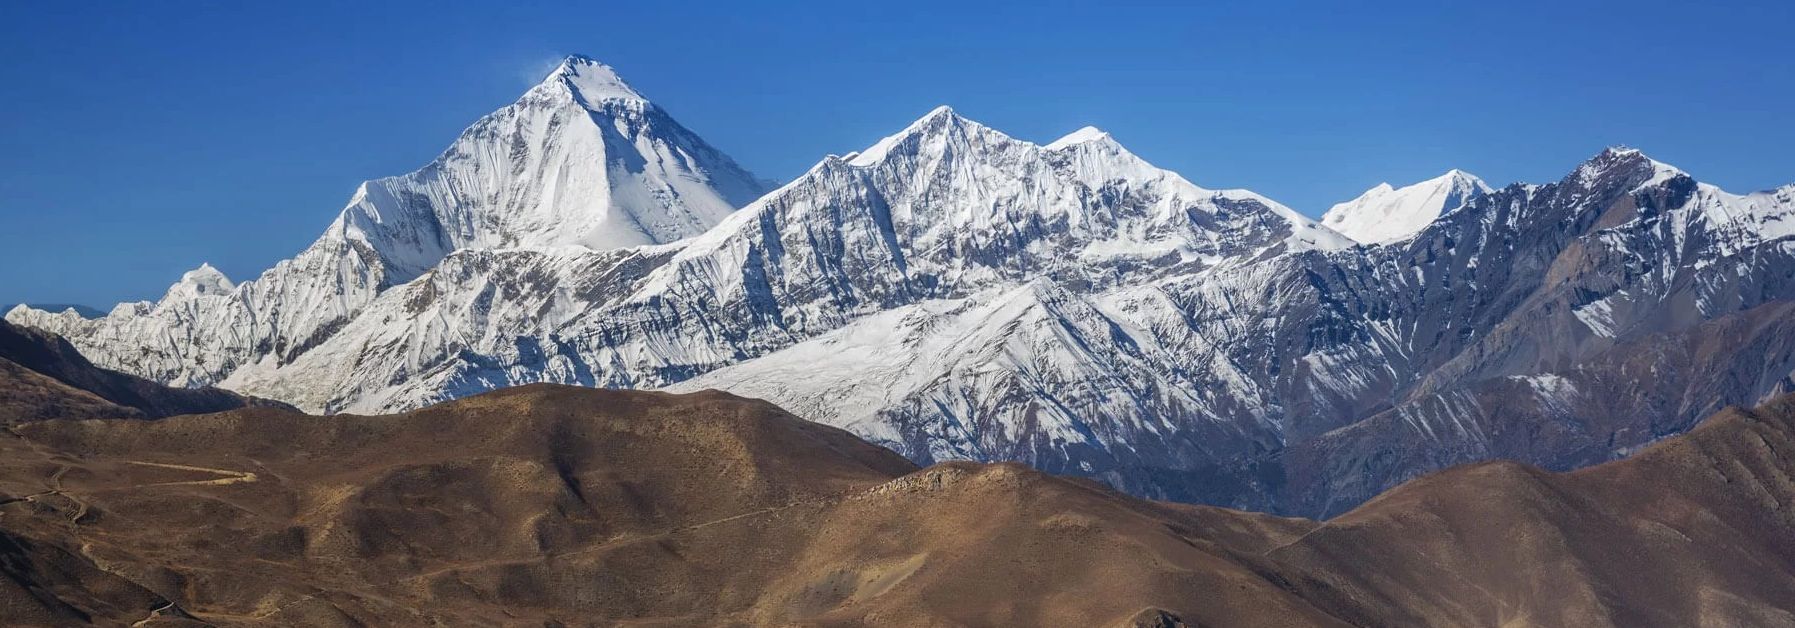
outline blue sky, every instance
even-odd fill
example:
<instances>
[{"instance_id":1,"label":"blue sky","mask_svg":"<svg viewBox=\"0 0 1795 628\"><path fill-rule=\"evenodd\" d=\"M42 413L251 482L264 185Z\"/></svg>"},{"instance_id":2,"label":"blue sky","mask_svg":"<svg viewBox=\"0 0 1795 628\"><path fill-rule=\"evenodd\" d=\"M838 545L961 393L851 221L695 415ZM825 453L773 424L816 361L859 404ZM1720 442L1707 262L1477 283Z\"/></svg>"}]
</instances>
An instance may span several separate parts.
<instances>
[{"instance_id":1,"label":"blue sky","mask_svg":"<svg viewBox=\"0 0 1795 628\"><path fill-rule=\"evenodd\" d=\"M1142 156L1208 187L1252 188L1312 215L1385 179L1399 185L1460 167L1495 183L1553 180L1606 145L1628 144L1729 189L1743 192L1795 181L1795 2L1609 2L1264 2L1130 4L923 2L879 3L517 3L479 8L470 3L131 3L9 2L0 8L0 301L112 303L156 296L183 271L207 260L240 281L306 246L336 214L360 180L408 172L428 161L472 120L515 99L562 55L578 52L604 60L688 126L762 176L786 180L826 154L860 149L941 103L1017 137L1045 142L1086 124L1100 126Z\"/></svg>"}]
</instances>

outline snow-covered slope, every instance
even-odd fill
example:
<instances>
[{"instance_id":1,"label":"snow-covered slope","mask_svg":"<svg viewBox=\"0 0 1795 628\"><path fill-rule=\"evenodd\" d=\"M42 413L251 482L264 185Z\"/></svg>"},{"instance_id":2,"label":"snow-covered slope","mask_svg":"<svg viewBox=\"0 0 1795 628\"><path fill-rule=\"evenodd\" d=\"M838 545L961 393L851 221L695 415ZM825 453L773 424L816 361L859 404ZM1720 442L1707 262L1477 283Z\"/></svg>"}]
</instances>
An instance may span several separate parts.
<instances>
[{"instance_id":1,"label":"snow-covered slope","mask_svg":"<svg viewBox=\"0 0 1795 628\"><path fill-rule=\"evenodd\" d=\"M1158 290L1120 289L1090 296L1041 280L955 299L931 300L882 312L763 357L720 368L668 388L677 392L715 388L774 401L798 414L843 427L918 460L1020 460L1043 469L1102 477L1120 486L1154 493L1154 488L1129 476L1142 458L1200 464L1279 444L1278 430L1260 404L1267 394L1202 337L1171 331L1179 312Z\"/></svg>"},{"instance_id":2,"label":"snow-covered slope","mask_svg":"<svg viewBox=\"0 0 1795 628\"><path fill-rule=\"evenodd\" d=\"M1481 180L1470 174L1454 169L1438 177L1400 188L1393 188L1389 183L1381 183L1353 200L1335 205L1323 215L1322 224L1357 241L1368 244L1379 244L1402 240L1420 231L1442 214L1460 207L1477 194L1487 193L1492 190Z\"/></svg>"},{"instance_id":3,"label":"snow-covered slope","mask_svg":"<svg viewBox=\"0 0 1795 628\"><path fill-rule=\"evenodd\" d=\"M886 310L935 299L952 299L1044 279L1090 289L1301 251L1346 247L1350 241L1263 197L1240 190L1212 191L1151 166L1104 136L1046 147L1018 140L940 108L848 160L831 157L697 237L672 246L642 248L613 255L545 250L494 249L453 254L437 270L390 292L307 356L288 362L261 361L226 382L313 409L369 411L406 408L493 387L540 380L614 386L660 386L765 354ZM603 290L587 287L601 277Z\"/></svg>"},{"instance_id":4,"label":"snow-covered slope","mask_svg":"<svg viewBox=\"0 0 1795 628\"><path fill-rule=\"evenodd\" d=\"M247 363L289 363L326 340L390 287L413 280L455 250L492 247L605 249L668 242L697 235L761 193L765 185L630 88L607 66L577 55L566 60L516 102L476 121L440 156L413 174L364 182L328 229L310 247L252 280L233 286L208 265L189 273L159 301L124 304L96 321L16 307L7 320L61 333L98 364L178 385L216 384Z\"/></svg>"},{"instance_id":5,"label":"snow-covered slope","mask_svg":"<svg viewBox=\"0 0 1795 628\"><path fill-rule=\"evenodd\" d=\"M1662 341L1659 334L1795 296L1784 269L1795 268L1792 188L1749 195L1728 195L1632 150L1600 154L1557 184L1492 191L1402 243L1368 249L1317 251L1235 261L1163 274L1139 273L1109 285L1043 282L896 307L767 355L717 369L671 386L675 390L720 388L771 400L810 418L843 426L921 461L960 457L1022 460L1053 471L1094 475L1138 493L1296 512L1335 512L1421 471L1488 457L1516 457L1553 465L1586 464L1623 452L1709 413L1716 403L1748 403L1786 389L1794 365L1775 347L1706 372L1644 347ZM1710 390L1702 403L1687 406L1637 403L1639 393L1672 367L1633 371L1622 364L1577 376L1606 382L1580 389L1552 371L1566 364L1599 364L1612 352L1645 352L1686 373L1662 384ZM1331 434L1373 419L1391 434L1314 454L1307 443L1339 443ZM1401 457L1408 466L1379 467L1397 442L1432 454ZM1511 436L1493 412L1513 421L1556 427ZM1618 417L1598 412L1605 403L1644 410ZM1302 454L1286 459L1255 454L1299 446ZM1381 417L1394 405L1401 422ZM1584 327L1599 312L1603 325Z\"/></svg>"}]
</instances>

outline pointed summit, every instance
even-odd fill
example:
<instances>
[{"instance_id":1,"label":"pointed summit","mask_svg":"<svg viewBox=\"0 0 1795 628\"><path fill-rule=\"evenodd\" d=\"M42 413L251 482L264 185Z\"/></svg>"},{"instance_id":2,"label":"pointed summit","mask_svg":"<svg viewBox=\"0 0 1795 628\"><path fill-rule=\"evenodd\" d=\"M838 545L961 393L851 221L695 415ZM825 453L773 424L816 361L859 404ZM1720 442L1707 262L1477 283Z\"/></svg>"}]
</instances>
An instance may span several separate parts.
<instances>
[{"instance_id":1,"label":"pointed summit","mask_svg":"<svg viewBox=\"0 0 1795 628\"><path fill-rule=\"evenodd\" d=\"M958 115L951 106L943 104L934 108L919 119L919 122L921 122L943 117L958 117Z\"/></svg>"},{"instance_id":2,"label":"pointed summit","mask_svg":"<svg viewBox=\"0 0 1795 628\"><path fill-rule=\"evenodd\" d=\"M1624 146L1614 146L1605 149L1582 164L1565 179L1566 183L1573 182L1586 187L1595 187L1620 184L1635 190L1654 185L1678 177L1688 177L1686 173L1678 168L1651 158L1638 149Z\"/></svg>"},{"instance_id":3,"label":"pointed summit","mask_svg":"<svg viewBox=\"0 0 1795 628\"><path fill-rule=\"evenodd\" d=\"M765 191L765 184L636 92L610 66L577 54L567 58L518 101L477 120L436 160L414 173L366 182L325 237L359 241L355 247L378 255L387 285L411 280L457 249L580 246L599 250L665 243L699 234Z\"/></svg>"},{"instance_id":4,"label":"pointed summit","mask_svg":"<svg viewBox=\"0 0 1795 628\"><path fill-rule=\"evenodd\" d=\"M609 66L591 58L576 54L566 58L544 79L543 84L564 86L578 99L587 104L594 104L607 101L634 101L647 102L646 98L632 88Z\"/></svg>"},{"instance_id":5,"label":"pointed summit","mask_svg":"<svg viewBox=\"0 0 1795 628\"><path fill-rule=\"evenodd\" d=\"M900 147L909 146L904 152L913 152L926 144L947 147L964 143L965 138L976 136L1001 141L1014 141L1006 135L979 123L961 116L950 107L943 105L933 109L898 132L881 140L846 161L850 164L863 167L879 162Z\"/></svg>"},{"instance_id":6,"label":"pointed summit","mask_svg":"<svg viewBox=\"0 0 1795 628\"><path fill-rule=\"evenodd\" d=\"M904 128L896 135L902 135L942 128L952 125L969 122L973 124L978 124L961 116L951 107L947 105L941 105L932 109Z\"/></svg>"},{"instance_id":7,"label":"pointed summit","mask_svg":"<svg viewBox=\"0 0 1795 628\"><path fill-rule=\"evenodd\" d=\"M1101 188L1106 182L1120 180L1143 181L1176 175L1155 167L1120 144L1108 133L1091 126L1085 126L1042 147L1059 164L1085 185L1095 188ZM1193 191L1202 189L1186 181Z\"/></svg>"},{"instance_id":8,"label":"pointed summit","mask_svg":"<svg viewBox=\"0 0 1795 628\"><path fill-rule=\"evenodd\" d=\"M1493 191L1480 179L1459 169L1453 169L1437 177L1398 189L1383 182L1353 200L1335 205L1324 214L1321 224L1365 244L1383 244L1406 239L1424 228L1438 217L1459 207L1477 195Z\"/></svg>"}]
</instances>

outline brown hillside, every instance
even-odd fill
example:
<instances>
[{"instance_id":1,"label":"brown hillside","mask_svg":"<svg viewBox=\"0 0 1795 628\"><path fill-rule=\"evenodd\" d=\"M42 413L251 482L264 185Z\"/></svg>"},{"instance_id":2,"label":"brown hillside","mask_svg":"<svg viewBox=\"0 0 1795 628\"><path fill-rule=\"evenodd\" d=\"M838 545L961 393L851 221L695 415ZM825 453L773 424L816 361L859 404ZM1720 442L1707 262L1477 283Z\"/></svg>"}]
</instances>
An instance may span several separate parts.
<instances>
[{"instance_id":1,"label":"brown hillside","mask_svg":"<svg viewBox=\"0 0 1795 628\"><path fill-rule=\"evenodd\" d=\"M1795 625L1795 534L1790 517L1794 402L1724 413L1688 436L1670 440L1625 461L1562 476L1507 463L1472 465L1421 478L1327 523L1135 499L1082 480L1045 475L1016 465L944 464L924 470L838 430L803 421L768 404L715 392L681 395L537 385L498 391L402 415L313 417L267 407L145 421L69 420L23 424L0 443L0 549L0 610L12 624L279 625L677 625L1118 626L1487 625L1510 626Z\"/></svg>"}]
</instances>

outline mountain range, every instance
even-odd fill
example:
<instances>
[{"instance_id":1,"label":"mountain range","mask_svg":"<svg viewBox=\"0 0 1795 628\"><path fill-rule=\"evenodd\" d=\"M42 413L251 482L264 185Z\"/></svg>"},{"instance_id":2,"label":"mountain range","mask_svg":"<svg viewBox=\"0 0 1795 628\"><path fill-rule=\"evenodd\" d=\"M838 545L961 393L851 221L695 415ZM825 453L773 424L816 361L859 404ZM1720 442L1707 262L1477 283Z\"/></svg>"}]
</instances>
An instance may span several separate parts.
<instances>
[{"instance_id":1,"label":"mountain range","mask_svg":"<svg viewBox=\"0 0 1795 628\"><path fill-rule=\"evenodd\" d=\"M864 150L829 157L777 188L745 171L594 60L573 56L513 104L475 122L434 162L409 175L366 182L313 246L240 284L206 265L188 273L158 301L122 304L100 319L15 307L6 320L62 335L93 363L178 387L213 385L323 413L396 413L514 385L542 382L683 392L710 388L771 401L803 418L840 427L923 465L952 460L1019 461L1046 472L1088 476L1136 495L1318 517L1335 516L1403 481L1459 463L1506 457L1561 471L1620 458L1687 429L1727 405L1753 406L1794 389L1795 186L1744 195L1721 190L1630 148L1605 149L1556 182L1493 187L1459 170L1408 187L1380 186L1314 220L1252 191L1202 188L1129 152L1106 133L1088 127L1043 145L1011 137L941 107Z\"/></svg>"}]
</instances>

